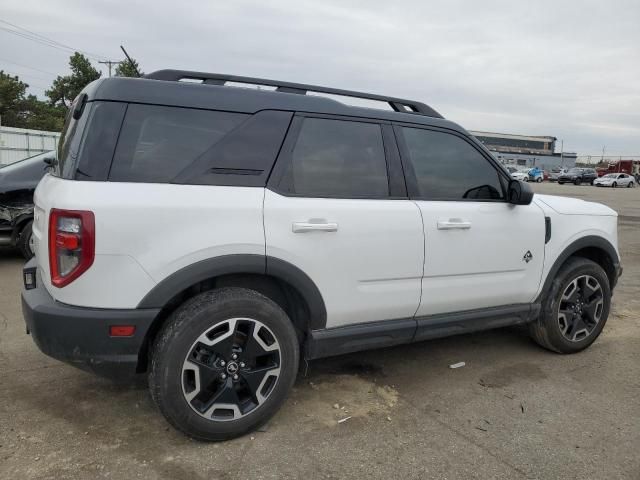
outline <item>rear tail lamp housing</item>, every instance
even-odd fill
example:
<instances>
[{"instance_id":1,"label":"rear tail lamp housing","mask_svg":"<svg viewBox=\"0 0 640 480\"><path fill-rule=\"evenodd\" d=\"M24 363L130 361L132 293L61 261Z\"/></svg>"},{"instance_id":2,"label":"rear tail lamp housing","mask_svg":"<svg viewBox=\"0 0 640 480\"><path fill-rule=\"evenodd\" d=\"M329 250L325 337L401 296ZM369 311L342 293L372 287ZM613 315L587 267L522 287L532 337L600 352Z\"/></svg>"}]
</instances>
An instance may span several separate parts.
<instances>
[{"instance_id":1,"label":"rear tail lamp housing","mask_svg":"<svg viewBox=\"0 0 640 480\"><path fill-rule=\"evenodd\" d=\"M93 212L88 211L51 209L49 223L49 260L52 286L61 288L71 283L90 268L94 261L95 253L95 218Z\"/></svg>"}]
</instances>

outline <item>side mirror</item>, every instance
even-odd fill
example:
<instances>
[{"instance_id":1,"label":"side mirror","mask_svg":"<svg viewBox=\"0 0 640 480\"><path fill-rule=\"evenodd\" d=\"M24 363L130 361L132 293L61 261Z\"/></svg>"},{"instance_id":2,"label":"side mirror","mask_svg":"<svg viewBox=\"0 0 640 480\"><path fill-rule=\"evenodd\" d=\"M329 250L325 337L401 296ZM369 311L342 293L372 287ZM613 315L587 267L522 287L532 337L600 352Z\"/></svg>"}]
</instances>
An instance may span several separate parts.
<instances>
[{"instance_id":1,"label":"side mirror","mask_svg":"<svg viewBox=\"0 0 640 480\"><path fill-rule=\"evenodd\" d=\"M508 187L508 199L509 203L517 205L527 205L531 203L534 194L530 187L528 183L523 182L516 180L510 180Z\"/></svg>"},{"instance_id":2,"label":"side mirror","mask_svg":"<svg viewBox=\"0 0 640 480\"><path fill-rule=\"evenodd\" d=\"M43 159L43 161L45 164L45 170L55 167L57 164L57 160L55 154L50 155L52 156L48 156Z\"/></svg>"}]
</instances>

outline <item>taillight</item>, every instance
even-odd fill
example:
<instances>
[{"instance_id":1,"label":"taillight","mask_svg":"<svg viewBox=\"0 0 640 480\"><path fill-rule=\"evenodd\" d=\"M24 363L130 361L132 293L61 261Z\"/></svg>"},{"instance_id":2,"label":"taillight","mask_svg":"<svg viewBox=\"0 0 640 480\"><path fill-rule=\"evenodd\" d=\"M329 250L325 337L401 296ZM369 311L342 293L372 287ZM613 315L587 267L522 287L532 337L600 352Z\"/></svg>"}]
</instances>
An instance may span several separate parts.
<instances>
[{"instance_id":1,"label":"taillight","mask_svg":"<svg viewBox=\"0 0 640 480\"><path fill-rule=\"evenodd\" d=\"M66 210L52 209L50 213L49 224L49 259L52 285L60 288L69 284L90 268L93 263L95 254L95 220L93 212L89 211Z\"/></svg>"}]
</instances>

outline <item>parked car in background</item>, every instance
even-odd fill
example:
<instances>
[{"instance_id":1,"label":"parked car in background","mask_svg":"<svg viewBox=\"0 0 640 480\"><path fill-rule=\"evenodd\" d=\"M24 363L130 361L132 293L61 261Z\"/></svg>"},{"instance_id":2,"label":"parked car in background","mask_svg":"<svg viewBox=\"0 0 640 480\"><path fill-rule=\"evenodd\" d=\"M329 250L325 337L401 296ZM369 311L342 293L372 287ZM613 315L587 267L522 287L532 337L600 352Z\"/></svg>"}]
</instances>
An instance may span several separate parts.
<instances>
[{"instance_id":1,"label":"parked car in background","mask_svg":"<svg viewBox=\"0 0 640 480\"><path fill-rule=\"evenodd\" d=\"M559 177L560 176L568 172L568 168L552 168L550 174L550 181L557 181Z\"/></svg>"},{"instance_id":2,"label":"parked car in background","mask_svg":"<svg viewBox=\"0 0 640 480\"><path fill-rule=\"evenodd\" d=\"M632 176L625 173L610 173L596 179L593 183L596 186L616 187L620 186L633 188L635 185L635 178Z\"/></svg>"},{"instance_id":3,"label":"parked car in background","mask_svg":"<svg viewBox=\"0 0 640 480\"><path fill-rule=\"evenodd\" d=\"M514 179L526 182L542 182L544 177L543 175L543 171L535 167L534 168L517 171L511 172L511 175Z\"/></svg>"},{"instance_id":4,"label":"parked car in background","mask_svg":"<svg viewBox=\"0 0 640 480\"><path fill-rule=\"evenodd\" d=\"M55 152L47 152L7 165L0 168L0 246L18 247L25 258L30 259L34 254L31 229L34 207L33 196L35 188L48 169L48 165L45 160L49 161L55 159Z\"/></svg>"},{"instance_id":5,"label":"parked car in background","mask_svg":"<svg viewBox=\"0 0 640 480\"><path fill-rule=\"evenodd\" d=\"M529 181L533 181L539 183L543 181L544 177L544 175L543 170L539 169L537 166L532 168L527 172L529 177Z\"/></svg>"},{"instance_id":6,"label":"parked car in background","mask_svg":"<svg viewBox=\"0 0 640 480\"><path fill-rule=\"evenodd\" d=\"M511 172L511 177L516 180L519 180L524 182L528 182L529 180L528 170L524 170L526 171L516 171L512 173Z\"/></svg>"},{"instance_id":7,"label":"parked car in background","mask_svg":"<svg viewBox=\"0 0 640 480\"><path fill-rule=\"evenodd\" d=\"M596 170L591 168L584 168L574 167L564 174L560 175L558 178L558 184L570 183L574 183L575 185L579 185L585 183L593 184L597 176Z\"/></svg>"}]
</instances>

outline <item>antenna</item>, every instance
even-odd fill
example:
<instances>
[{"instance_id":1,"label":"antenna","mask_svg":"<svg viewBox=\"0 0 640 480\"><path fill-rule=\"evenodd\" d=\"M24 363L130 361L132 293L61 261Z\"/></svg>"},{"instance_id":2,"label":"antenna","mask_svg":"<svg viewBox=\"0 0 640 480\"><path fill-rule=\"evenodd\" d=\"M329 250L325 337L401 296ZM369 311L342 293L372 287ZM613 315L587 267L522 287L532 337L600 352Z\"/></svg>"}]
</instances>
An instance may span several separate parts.
<instances>
[{"instance_id":1,"label":"antenna","mask_svg":"<svg viewBox=\"0 0 640 480\"><path fill-rule=\"evenodd\" d=\"M124 47L121 45L120 47L123 52L133 68L135 68L136 72L138 75L138 77L141 77L140 73L138 69L133 61L126 51Z\"/></svg>"}]
</instances>

